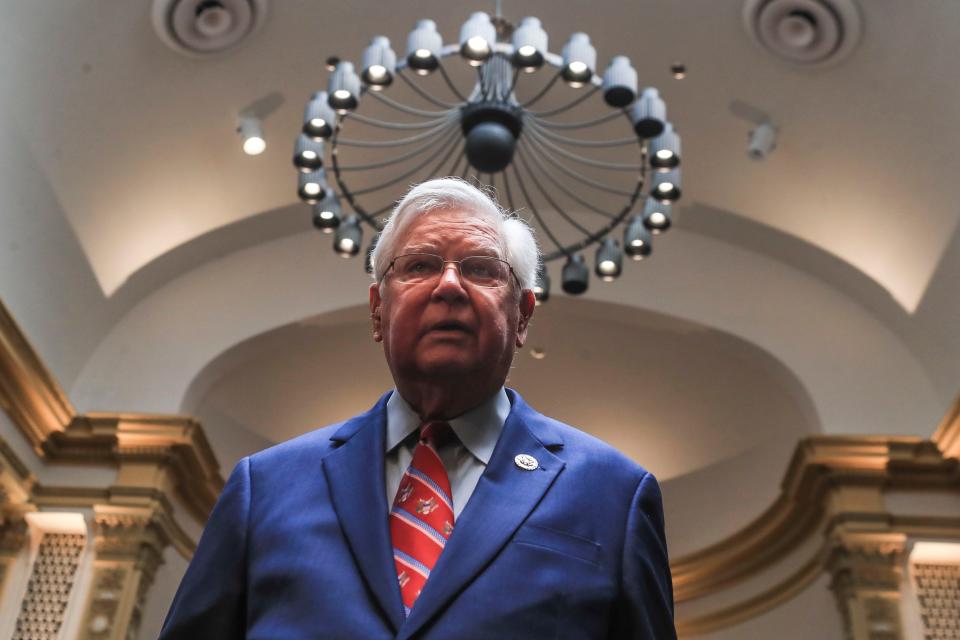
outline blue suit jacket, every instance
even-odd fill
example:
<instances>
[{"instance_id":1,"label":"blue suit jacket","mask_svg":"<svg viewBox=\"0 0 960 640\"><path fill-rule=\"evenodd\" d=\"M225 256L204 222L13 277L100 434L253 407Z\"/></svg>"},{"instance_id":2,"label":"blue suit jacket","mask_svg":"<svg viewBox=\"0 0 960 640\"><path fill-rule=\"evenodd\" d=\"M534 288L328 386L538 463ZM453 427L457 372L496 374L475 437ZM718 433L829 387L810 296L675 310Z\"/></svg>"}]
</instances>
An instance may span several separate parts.
<instances>
[{"instance_id":1,"label":"blue suit jacket","mask_svg":"<svg viewBox=\"0 0 960 640\"><path fill-rule=\"evenodd\" d=\"M239 461L212 513L171 607L160 637L167 640L256 639L384 639L633 638L674 639L672 589L664 537L661 495L654 477L608 445L533 410L514 391L508 391L512 408L492 457L410 616L405 619L391 551L384 480L385 395L370 411L337 425L323 428ZM540 468L529 472L516 466L513 458L522 452L538 459Z\"/></svg>"}]
</instances>

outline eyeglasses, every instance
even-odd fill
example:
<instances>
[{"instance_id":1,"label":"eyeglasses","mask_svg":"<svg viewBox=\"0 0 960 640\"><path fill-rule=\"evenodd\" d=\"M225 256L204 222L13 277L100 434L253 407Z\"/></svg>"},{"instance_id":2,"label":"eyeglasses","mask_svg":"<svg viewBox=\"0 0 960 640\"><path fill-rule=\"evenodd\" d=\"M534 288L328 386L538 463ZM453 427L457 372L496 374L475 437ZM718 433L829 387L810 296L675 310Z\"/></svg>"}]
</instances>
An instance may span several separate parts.
<instances>
[{"instance_id":1,"label":"eyeglasses","mask_svg":"<svg viewBox=\"0 0 960 640\"><path fill-rule=\"evenodd\" d=\"M456 260L446 260L438 255L422 253L411 253L395 257L389 264L385 273L393 269L395 280L404 284L417 284L439 280L446 264L457 264L461 279L475 286L489 288L499 288L507 285L511 276L520 282L509 263L498 258L487 256L471 256Z\"/></svg>"}]
</instances>

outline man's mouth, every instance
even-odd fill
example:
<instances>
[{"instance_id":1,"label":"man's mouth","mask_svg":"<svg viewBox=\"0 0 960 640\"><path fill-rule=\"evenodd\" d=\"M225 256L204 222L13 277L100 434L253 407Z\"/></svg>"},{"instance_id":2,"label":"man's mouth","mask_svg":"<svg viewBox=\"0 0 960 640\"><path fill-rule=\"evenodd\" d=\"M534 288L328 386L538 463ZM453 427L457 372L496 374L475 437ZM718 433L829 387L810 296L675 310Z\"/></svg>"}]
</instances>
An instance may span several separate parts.
<instances>
[{"instance_id":1,"label":"man's mouth","mask_svg":"<svg viewBox=\"0 0 960 640\"><path fill-rule=\"evenodd\" d=\"M434 324L431 328L431 331L448 332L460 332L469 333L470 331L469 327L465 324L457 321L445 321Z\"/></svg>"}]
</instances>

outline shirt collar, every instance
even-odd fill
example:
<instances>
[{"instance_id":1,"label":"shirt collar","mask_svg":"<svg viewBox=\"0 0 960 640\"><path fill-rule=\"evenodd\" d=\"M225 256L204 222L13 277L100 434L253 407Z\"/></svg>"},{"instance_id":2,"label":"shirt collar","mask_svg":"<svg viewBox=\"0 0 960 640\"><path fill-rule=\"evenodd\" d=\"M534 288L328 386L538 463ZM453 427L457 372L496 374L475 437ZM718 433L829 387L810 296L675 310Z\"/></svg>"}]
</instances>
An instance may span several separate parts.
<instances>
[{"instance_id":1,"label":"shirt collar","mask_svg":"<svg viewBox=\"0 0 960 640\"><path fill-rule=\"evenodd\" d=\"M472 455L484 464L488 464L511 407L509 399L502 386L498 392L472 410L448 421L462 444ZM387 419L386 450L388 454L421 426L420 418L395 389L386 404Z\"/></svg>"}]
</instances>

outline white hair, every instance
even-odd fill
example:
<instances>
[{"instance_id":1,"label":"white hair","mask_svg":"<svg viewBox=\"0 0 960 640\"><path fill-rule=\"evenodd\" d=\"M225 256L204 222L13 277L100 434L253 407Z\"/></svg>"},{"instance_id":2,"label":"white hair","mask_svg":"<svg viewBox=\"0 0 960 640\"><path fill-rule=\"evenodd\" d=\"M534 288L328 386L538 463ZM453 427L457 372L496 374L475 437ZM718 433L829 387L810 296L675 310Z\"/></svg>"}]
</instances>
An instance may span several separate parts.
<instances>
[{"instance_id":1,"label":"white hair","mask_svg":"<svg viewBox=\"0 0 960 640\"><path fill-rule=\"evenodd\" d=\"M372 272L375 282L381 282L390 261L396 254L396 241L403 236L403 232L417 216L439 211L465 210L490 223L497 232L502 257L512 266L524 290L533 289L540 260L540 251L531 228L527 222L502 208L492 195L459 178L447 177L427 181L413 186L397 204L381 232L371 256Z\"/></svg>"}]
</instances>

